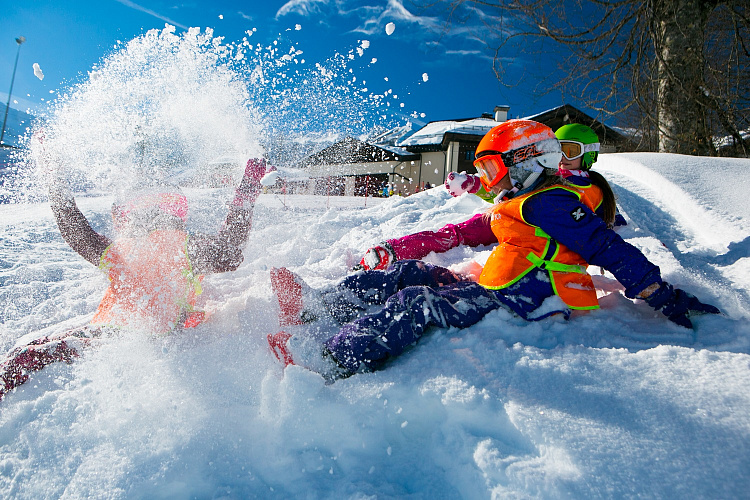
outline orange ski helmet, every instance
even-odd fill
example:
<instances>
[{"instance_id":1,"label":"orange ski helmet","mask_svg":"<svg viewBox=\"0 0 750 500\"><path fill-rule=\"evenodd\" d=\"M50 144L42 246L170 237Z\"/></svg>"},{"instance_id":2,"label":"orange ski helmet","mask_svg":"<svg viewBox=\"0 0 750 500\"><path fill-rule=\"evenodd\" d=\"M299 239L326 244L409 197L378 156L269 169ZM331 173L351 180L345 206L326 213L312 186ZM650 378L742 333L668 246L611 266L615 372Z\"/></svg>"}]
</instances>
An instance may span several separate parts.
<instances>
[{"instance_id":1,"label":"orange ski helmet","mask_svg":"<svg viewBox=\"0 0 750 500\"><path fill-rule=\"evenodd\" d=\"M491 129L481 140L476 150L474 165L477 169L483 186L488 190L495 185L509 172L513 184L519 189L531 186L545 169L556 170L562 155L559 142L551 128L541 123L530 120L514 119L502 123Z\"/></svg>"}]
</instances>

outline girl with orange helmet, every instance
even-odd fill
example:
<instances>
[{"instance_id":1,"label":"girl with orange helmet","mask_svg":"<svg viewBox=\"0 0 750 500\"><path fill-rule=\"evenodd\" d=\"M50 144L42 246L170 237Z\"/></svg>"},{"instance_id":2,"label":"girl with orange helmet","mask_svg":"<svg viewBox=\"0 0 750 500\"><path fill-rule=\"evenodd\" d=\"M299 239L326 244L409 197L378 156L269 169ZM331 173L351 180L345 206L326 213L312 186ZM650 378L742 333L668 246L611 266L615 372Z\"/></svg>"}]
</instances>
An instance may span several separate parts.
<instances>
[{"instance_id":1,"label":"girl with orange helmet","mask_svg":"<svg viewBox=\"0 0 750 500\"><path fill-rule=\"evenodd\" d=\"M385 269L398 260L411 259L420 259L432 252L441 253L461 245L473 246L490 245L497 243L487 218L480 214L458 224L449 224L436 231L425 231L382 242L368 249L357 268L366 269ZM568 124L559 128L555 133L561 145L562 153L558 166L558 172L562 177L579 176L588 177L610 196L611 190L607 182L596 172L590 170L598 158L599 140L596 134L590 127L580 124ZM452 196L456 197L466 192L475 194L490 203L498 196L483 184L480 175L451 172L446 179L445 186ZM621 214L615 212L614 228L624 227L627 223ZM613 207L609 203L601 205L601 210L609 210ZM598 213L606 220L611 220L610 214ZM489 140L486 136L483 141Z\"/></svg>"}]
</instances>

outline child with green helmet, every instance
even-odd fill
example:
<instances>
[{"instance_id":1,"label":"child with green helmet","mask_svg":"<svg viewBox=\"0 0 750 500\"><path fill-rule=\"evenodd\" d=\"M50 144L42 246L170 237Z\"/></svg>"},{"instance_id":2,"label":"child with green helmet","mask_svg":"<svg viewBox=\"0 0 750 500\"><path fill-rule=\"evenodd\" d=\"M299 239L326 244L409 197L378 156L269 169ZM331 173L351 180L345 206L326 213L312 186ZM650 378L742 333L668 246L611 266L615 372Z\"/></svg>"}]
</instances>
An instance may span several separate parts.
<instances>
[{"instance_id":1,"label":"child with green helmet","mask_svg":"<svg viewBox=\"0 0 750 500\"><path fill-rule=\"evenodd\" d=\"M560 164L560 170L575 171L577 170L588 171L597 160L600 147L599 139L596 133L589 127L585 125L575 123L571 123L558 128L555 134L560 143L562 151L562 158Z\"/></svg>"}]
</instances>

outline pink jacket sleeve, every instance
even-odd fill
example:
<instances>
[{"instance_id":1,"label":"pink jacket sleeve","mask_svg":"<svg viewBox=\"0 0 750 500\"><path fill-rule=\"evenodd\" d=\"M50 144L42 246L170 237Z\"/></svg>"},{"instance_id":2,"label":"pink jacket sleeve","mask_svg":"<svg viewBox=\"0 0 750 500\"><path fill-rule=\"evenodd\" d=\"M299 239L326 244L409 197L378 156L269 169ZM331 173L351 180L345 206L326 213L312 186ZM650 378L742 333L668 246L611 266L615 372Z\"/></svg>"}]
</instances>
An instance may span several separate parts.
<instances>
[{"instance_id":1,"label":"pink jacket sleeve","mask_svg":"<svg viewBox=\"0 0 750 500\"><path fill-rule=\"evenodd\" d=\"M437 231L424 231L395 239L387 240L394 250L397 260L412 259L420 259L432 252L441 253L461 245L467 245L473 247L497 243L497 239L491 229L489 218L480 213L465 221L458 224L448 224Z\"/></svg>"}]
</instances>

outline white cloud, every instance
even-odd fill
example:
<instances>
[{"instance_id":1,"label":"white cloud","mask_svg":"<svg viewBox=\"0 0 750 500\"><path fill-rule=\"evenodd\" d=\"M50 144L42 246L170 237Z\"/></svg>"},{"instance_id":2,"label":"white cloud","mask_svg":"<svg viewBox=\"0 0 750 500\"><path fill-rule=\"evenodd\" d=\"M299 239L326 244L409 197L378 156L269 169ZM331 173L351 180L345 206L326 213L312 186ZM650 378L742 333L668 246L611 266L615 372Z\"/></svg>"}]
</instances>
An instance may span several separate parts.
<instances>
[{"instance_id":1,"label":"white cloud","mask_svg":"<svg viewBox=\"0 0 750 500\"><path fill-rule=\"evenodd\" d=\"M440 23L435 17L418 16L414 15L405 8L400 0L389 0L387 7L381 15L380 19L387 17L390 19L394 19L418 24L424 27L434 27Z\"/></svg>"},{"instance_id":2,"label":"white cloud","mask_svg":"<svg viewBox=\"0 0 750 500\"><path fill-rule=\"evenodd\" d=\"M487 32L487 23L492 26L505 24L499 22L500 18L494 15L491 7L486 13L475 7L469 12L463 6L461 16L466 22L446 24L444 13L439 14L436 7L417 10L421 15L415 14L404 6L404 0L391 0L379 5L362 5L361 0L288 0L276 13L276 19L289 14L296 14L308 17L316 16L318 22L340 26L340 20L347 18L357 24L348 31L374 37L392 34L396 24L405 28L401 36L419 39L433 49L447 53L487 59L488 55L482 49L473 49L478 45L485 49L485 44L476 34ZM473 46L465 48L467 42Z\"/></svg>"},{"instance_id":3,"label":"white cloud","mask_svg":"<svg viewBox=\"0 0 750 500\"><path fill-rule=\"evenodd\" d=\"M148 9L129 0L115 0L122 4L133 9L140 11L162 20L170 24L183 29L188 29L187 27L175 21L152 10Z\"/></svg>"},{"instance_id":4,"label":"white cloud","mask_svg":"<svg viewBox=\"0 0 750 500\"><path fill-rule=\"evenodd\" d=\"M384 21L390 21L386 25L391 24L395 25L392 21L396 21L419 25L423 28L431 29L437 29L440 25L440 19L433 17L415 15L405 8L401 0L388 0L387 7L373 11L371 8L368 12L368 17L361 16L363 25L353 30L355 32L359 32L370 35L383 31Z\"/></svg>"},{"instance_id":5,"label":"white cloud","mask_svg":"<svg viewBox=\"0 0 750 500\"><path fill-rule=\"evenodd\" d=\"M291 13L295 13L303 16L307 16L320 12L320 6L329 4L329 0L290 0L282 6L276 13L276 19Z\"/></svg>"},{"instance_id":6,"label":"white cloud","mask_svg":"<svg viewBox=\"0 0 750 500\"><path fill-rule=\"evenodd\" d=\"M445 52L446 54L457 55L482 55L482 52L479 50L446 50Z\"/></svg>"}]
</instances>

